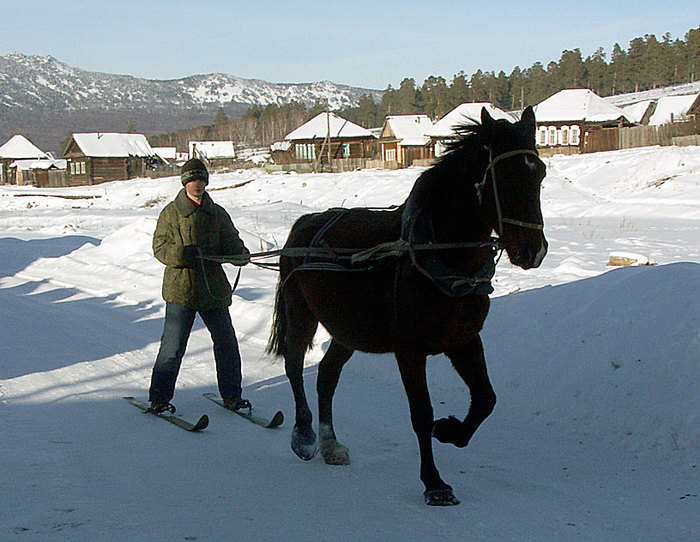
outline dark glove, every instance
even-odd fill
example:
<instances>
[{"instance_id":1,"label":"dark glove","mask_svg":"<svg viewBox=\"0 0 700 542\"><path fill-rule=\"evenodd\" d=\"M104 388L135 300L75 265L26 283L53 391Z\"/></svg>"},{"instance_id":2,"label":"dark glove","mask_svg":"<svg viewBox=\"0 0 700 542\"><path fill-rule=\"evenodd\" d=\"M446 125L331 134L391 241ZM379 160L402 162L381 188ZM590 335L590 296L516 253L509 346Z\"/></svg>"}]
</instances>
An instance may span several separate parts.
<instances>
[{"instance_id":1,"label":"dark glove","mask_svg":"<svg viewBox=\"0 0 700 542\"><path fill-rule=\"evenodd\" d=\"M182 251L183 255L183 259L186 267L190 268L194 268L197 262L197 258L201 253L199 246L195 244L191 245L184 245Z\"/></svg>"},{"instance_id":2,"label":"dark glove","mask_svg":"<svg viewBox=\"0 0 700 542\"><path fill-rule=\"evenodd\" d=\"M247 252L243 253L240 253L232 257L231 263L236 266L244 266L250 263L250 254Z\"/></svg>"}]
</instances>

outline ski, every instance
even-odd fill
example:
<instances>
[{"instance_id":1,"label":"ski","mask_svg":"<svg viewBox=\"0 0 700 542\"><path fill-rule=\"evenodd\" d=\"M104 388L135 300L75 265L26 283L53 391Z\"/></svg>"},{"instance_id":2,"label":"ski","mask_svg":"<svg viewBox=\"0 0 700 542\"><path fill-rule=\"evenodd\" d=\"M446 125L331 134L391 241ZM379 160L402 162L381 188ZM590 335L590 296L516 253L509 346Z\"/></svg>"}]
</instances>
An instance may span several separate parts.
<instances>
[{"instance_id":1,"label":"ski","mask_svg":"<svg viewBox=\"0 0 700 542\"><path fill-rule=\"evenodd\" d=\"M281 411L277 411L271 419L267 419L257 415L249 410L236 410L226 407L223 400L219 395L212 393L204 393L203 396L229 411L233 412L257 425L267 428L274 428L280 426L284 420L284 416Z\"/></svg>"},{"instance_id":2,"label":"ski","mask_svg":"<svg viewBox=\"0 0 700 542\"><path fill-rule=\"evenodd\" d=\"M156 413L148 412L149 405L146 403L127 395L124 399L133 405L145 412L163 419L181 428L191 432L196 432L204 429L208 426L209 420L207 415L203 414L196 423L192 423L182 418L171 413L164 412L162 413Z\"/></svg>"}]
</instances>

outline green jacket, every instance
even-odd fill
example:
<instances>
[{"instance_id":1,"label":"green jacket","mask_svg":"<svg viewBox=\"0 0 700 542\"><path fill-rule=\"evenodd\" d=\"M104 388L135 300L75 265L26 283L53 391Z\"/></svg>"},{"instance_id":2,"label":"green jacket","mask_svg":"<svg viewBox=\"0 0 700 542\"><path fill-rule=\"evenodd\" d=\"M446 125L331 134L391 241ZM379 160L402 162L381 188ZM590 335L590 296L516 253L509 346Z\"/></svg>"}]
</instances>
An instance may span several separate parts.
<instances>
[{"instance_id":1,"label":"green jacket","mask_svg":"<svg viewBox=\"0 0 700 542\"><path fill-rule=\"evenodd\" d=\"M220 255L229 256L249 253L240 238L228 213L220 206L214 203L208 193L204 193L200 209L187 196L184 187L173 200L160 213L153 239L153 249L155 257L166 266L163 279L162 294L165 301L197 310L205 310L228 307L231 303L232 288L220 263L197 258L194 267L189 267L184 255L184 246L189 245L198 245L203 255Z\"/></svg>"}]
</instances>

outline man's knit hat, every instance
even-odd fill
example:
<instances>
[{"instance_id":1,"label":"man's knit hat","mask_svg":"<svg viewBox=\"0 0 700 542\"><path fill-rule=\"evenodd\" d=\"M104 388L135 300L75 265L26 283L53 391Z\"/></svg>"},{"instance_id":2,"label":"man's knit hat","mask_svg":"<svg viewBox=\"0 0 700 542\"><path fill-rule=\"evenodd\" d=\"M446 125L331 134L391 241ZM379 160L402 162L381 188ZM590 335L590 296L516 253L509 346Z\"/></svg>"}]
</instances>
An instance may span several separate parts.
<instances>
[{"instance_id":1,"label":"man's knit hat","mask_svg":"<svg viewBox=\"0 0 700 542\"><path fill-rule=\"evenodd\" d=\"M209 176L206 166L202 161L196 158L191 158L181 167L181 181L183 186L184 186L191 181L196 180L203 180L207 185Z\"/></svg>"}]
</instances>

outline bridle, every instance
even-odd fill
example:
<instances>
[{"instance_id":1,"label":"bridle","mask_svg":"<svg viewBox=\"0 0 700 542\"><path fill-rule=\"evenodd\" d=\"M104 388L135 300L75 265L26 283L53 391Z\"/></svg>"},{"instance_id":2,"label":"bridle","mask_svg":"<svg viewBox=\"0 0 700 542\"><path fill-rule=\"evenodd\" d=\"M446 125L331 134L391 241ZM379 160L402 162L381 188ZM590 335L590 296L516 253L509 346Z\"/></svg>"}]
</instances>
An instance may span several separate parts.
<instances>
[{"instance_id":1,"label":"bridle","mask_svg":"<svg viewBox=\"0 0 700 542\"><path fill-rule=\"evenodd\" d=\"M502 236L503 228L503 224L508 224L524 228L539 230L543 230L543 224L526 222L514 219L503 217L497 187L495 165L503 160L514 156L523 155L533 155L539 160L539 156L536 151L525 149L513 150L499 155L494 158L492 156L492 151L489 147L489 164L487 165L482 181L475 184L480 207L481 206L483 193L487 182L489 171L491 175L497 218L497 233Z\"/></svg>"}]
</instances>

